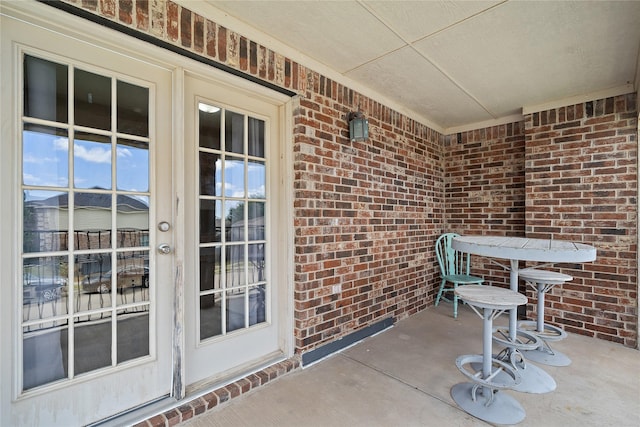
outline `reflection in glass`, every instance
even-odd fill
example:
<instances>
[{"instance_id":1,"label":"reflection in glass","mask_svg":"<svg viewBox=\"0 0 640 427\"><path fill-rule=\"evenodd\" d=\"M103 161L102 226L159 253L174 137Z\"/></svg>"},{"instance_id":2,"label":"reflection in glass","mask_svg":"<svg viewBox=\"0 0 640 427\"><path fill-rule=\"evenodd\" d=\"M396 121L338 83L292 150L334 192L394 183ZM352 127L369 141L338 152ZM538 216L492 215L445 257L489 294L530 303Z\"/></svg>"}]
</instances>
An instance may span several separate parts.
<instances>
[{"instance_id":1,"label":"reflection in glass","mask_svg":"<svg viewBox=\"0 0 640 427\"><path fill-rule=\"evenodd\" d=\"M75 136L74 145L74 185L78 188L90 188L111 189L111 143L109 137L81 132L77 132Z\"/></svg>"},{"instance_id":2,"label":"reflection in glass","mask_svg":"<svg viewBox=\"0 0 640 427\"><path fill-rule=\"evenodd\" d=\"M258 244L248 244L249 266L249 271L248 282L249 284L261 282L265 280L264 274L265 264L265 246L263 242Z\"/></svg>"},{"instance_id":3,"label":"reflection in glass","mask_svg":"<svg viewBox=\"0 0 640 427\"><path fill-rule=\"evenodd\" d=\"M200 296L200 341L205 339L222 334L222 318L221 314L222 310L222 294L218 293L214 294Z\"/></svg>"},{"instance_id":4,"label":"reflection in glass","mask_svg":"<svg viewBox=\"0 0 640 427\"><path fill-rule=\"evenodd\" d=\"M68 154L69 146L67 130L32 124L25 124L23 134L23 153L22 158L23 180L24 185L32 185L52 187L67 187L69 180L69 167Z\"/></svg>"},{"instance_id":5,"label":"reflection in glass","mask_svg":"<svg viewBox=\"0 0 640 427\"><path fill-rule=\"evenodd\" d=\"M29 258L23 259L23 283L22 290L23 312L23 321L27 322L35 320L51 318L60 315L67 314L68 279L68 262L67 257L59 256L47 257Z\"/></svg>"},{"instance_id":6,"label":"reflection in glass","mask_svg":"<svg viewBox=\"0 0 640 427\"><path fill-rule=\"evenodd\" d=\"M67 378L67 349L68 331L67 327L51 328L40 328L39 326L23 327L23 342L22 346L23 362L23 390L27 390L45 384L65 378Z\"/></svg>"},{"instance_id":7,"label":"reflection in glass","mask_svg":"<svg viewBox=\"0 0 640 427\"><path fill-rule=\"evenodd\" d=\"M227 292L226 301L227 328L225 329L229 332L246 327L245 326L245 301L246 293L244 288Z\"/></svg>"},{"instance_id":8,"label":"reflection in glass","mask_svg":"<svg viewBox=\"0 0 640 427\"><path fill-rule=\"evenodd\" d=\"M244 240L244 226L245 222L244 209L244 202L227 200L225 202L225 223L226 241L230 242L235 241L240 241Z\"/></svg>"},{"instance_id":9,"label":"reflection in glass","mask_svg":"<svg viewBox=\"0 0 640 427\"><path fill-rule=\"evenodd\" d=\"M266 189L265 185L266 181L266 170L265 163L261 161L250 161L248 163L248 187L247 189L249 198L260 199L265 199Z\"/></svg>"},{"instance_id":10,"label":"reflection in glass","mask_svg":"<svg viewBox=\"0 0 640 427\"><path fill-rule=\"evenodd\" d=\"M200 338L205 339L265 322L268 315L266 307L267 296L265 246L265 217L267 184L265 154L265 121L200 103L199 107L200 225L200 267L199 271L200 323ZM221 119L223 115L224 142L220 148ZM223 148L223 153L214 153L205 152Z\"/></svg>"},{"instance_id":11,"label":"reflection in glass","mask_svg":"<svg viewBox=\"0 0 640 427\"><path fill-rule=\"evenodd\" d=\"M246 285L247 283L245 275L245 245L228 245L226 248L226 287L228 288Z\"/></svg>"},{"instance_id":12,"label":"reflection in glass","mask_svg":"<svg viewBox=\"0 0 640 427\"><path fill-rule=\"evenodd\" d=\"M244 115L243 115L226 110L225 115L225 148L227 152L231 152L239 154L244 154Z\"/></svg>"},{"instance_id":13,"label":"reflection in glass","mask_svg":"<svg viewBox=\"0 0 640 427\"><path fill-rule=\"evenodd\" d=\"M204 152L200 152L199 155L200 177L200 195L221 196L221 187L222 175L220 155Z\"/></svg>"},{"instance_id":14,"label":"reflection in glass","mask_svg":"<svg viewBox=\"0 0 640 427\"><path fill-rule=\"evenodd\" d=\"M148 251L131 251L129 252L122 252L118 253L117 266L117 276L116 281L117 291L119 295L118 301L118 305L143 302L149 301L149 294L148 290L149 286L149 256Z\"/></svg>"},{"instance_id":15,"label":"reflection in glass","mask_svg":"<svg viewBox=\"0 0 640 427\"><path fill-rule=\"evenodd\" d=\"M264 216L265 210L265 202L248 202L248 233L247 240L252 241L265 239L265 220Z\"/></svg>"},{"instance_id":16,"label":"reflection in glass","mask_svg":"<svg viewBox=\"0 0 640 427\"><path fill-rule=\"evenodd\" d=\"M110 297L112 286L112 261L111 254L107 252L95 253L77 255L75 258L75 280L76 286L75 311L80 312L111 307L112 303ZM99 236L95 235L92 237L96 238Z\"/></svg>"},{"instance_id":17,"label":"reflection in glass","mask_svg":"<svg viewBox=\"0 0 640 427\"><path fill-rule=\"evenodd\" d=\"M112 358L111 311L103 312L103 318L98 320L86 321L79 318L74 319L74 364L75 368L73 372L77 375L102 368L112 366Z\"/></svg>"},{"instance_id":18,"label":"reflection in glass","mask_svg":"<svg viewBox=\"0 0 640 427\"><path fill-rule=\"evenodd\" d=\"M222 202L218 200L200 199L200 210L199 214L200 218L200 242L205 243L220 242L222 237Z\"/></svg>"},{"instance_id":19,"label":"reflection in glass","mask_svg":"<svg viewBox=\"0 0 640 427\"><path fill-rule=\"evenodd\" d=\"M117 81L117 132L122 133L145 137L149 136L149 89L125 82L121 81Z\"/></svg>"},{"instance_id":20,"label":"reflection in glass","mask_svg":"<svg viewBox=\"0 0 640 427\"><path fill-rule=\"evenodd\" d=\"M198 135L200 147L218 150L220 149L221 112L220 108L203 103L199 103L199 133Z\"/></svg>"},{"instance_id":21,"label":"reflection in glass","mask_svg":"<svg viewBox=\"0 0 640 427\"><path fill-rule=\"evenodd\" d=\"M111 130L111 78L78 69L74 70L74 121L76 125L90 127L98 129Z\"/></svg>"},{"instance_id":22,"label":"reflection in glass","mask_svg":"<svg viewBox=\"0 0 640 427\"><path fill-rule=\"evenodd\" d=\"M91 193L79 192L74 194L74 227L77 241L76 249L84 249L107 248L111 248L111 222L112 196L108 193Z\"/></svg>"},{"instance_id":23,"label":"reflection in glass","mask_svg":"<svg viewBox=\"0 0 640 427\"><path fill-rule=\"evenodd\" d=\"M145 196L117 195L117 215L116 219L117 231L117 245L119 248L126 247L139 247L148 246L149 242L149 198Z\"/></svg>"},{"instance_id":24,"label":"reflection in glass","mask_svg":"<svg viewBox=\"0 0 640 427\"><path fill-rule=\"evenodd\" d=\"M24 61L24 116L64 123L68 122L68 71L67 66L30 56L25 54Z\"/></svg>"},{"instance_id":25,"label":"reflection in glass","mask_svg":"<svg viewBox=\"0 0 640 427\"><path fill-rule=\"evenodd\" d=\"M238 158L226 157L224 164L224 181L224 195L230 197L245 197L245 178L244 161Z\"/></svg>"},{"instance_id":26,"label":"reflection in glass","mask_svg":"<svg viewBox=\"0 0 640 427\"><path fill-rule=\"evenodd\" d=\"M68 246L68 232L69 228L68 219L68 193L50 191L24 190L23 195L24 202L23 209L23 251L26 253L67 250Z\"/></svg>"},{"instance_id":27,"label":"reflection in glass","mask_svg":"<svg viewBox=\"0 0 640 427\"><path fill-rule=\"evenodd\" d=\"M200 291L205 291L215 289L222 289L221 276L221 247L204 247L200 248Z\"/></svg>"},{"instance_id":28,"label":"reflection in glass","mask_svg":"<svg viewBox=\"0 0 640 427\"><path fill-rule=\"evenodd\" d=\"M248 155L252 156L265 158L264 135L264 128L265 122L261 120L252 117L248 117Z\"/></svg>"},{"instance_id":29,"label":"reflection in glass","mask_svg":"<svg viewBox=\"0 0 640 427\"><path fill-rule=\"evenodd\" d=\"M145 192L149 192L149 144L145 142L133 141L132 140L118 139L116 151L116 166L117 190Z\"/></svg>"},{"instance_id":30,"label":"reflection in glass","mask_svg":"<svg viewBox=\"0 0 640 427\"><path fill-rule=\"evenodd\" d=\"M265 322L266 318L266 294L265 285L258 285L260 286L249 287L249 326L260 323Z\"/></svg>"},{"instance_id":31,"label":"reflection in glass","mask_svg":"<svg viewBox=\"0 0 640 427\"><path fill-rule=\"evenodd\" d=\"M149 355L149 318L148 309L146 306L144 311L131 313L120 309L117 313L117 363L120 363L137 358Z\"/></svg>"}]
</instances>

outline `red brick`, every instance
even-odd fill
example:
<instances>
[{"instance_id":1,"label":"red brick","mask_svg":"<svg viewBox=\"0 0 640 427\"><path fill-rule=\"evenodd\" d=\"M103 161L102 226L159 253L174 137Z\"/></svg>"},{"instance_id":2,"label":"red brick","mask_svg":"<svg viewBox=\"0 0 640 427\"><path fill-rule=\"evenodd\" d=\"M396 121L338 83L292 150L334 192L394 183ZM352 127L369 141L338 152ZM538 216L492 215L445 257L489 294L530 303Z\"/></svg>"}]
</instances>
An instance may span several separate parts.
<instances>
[{"instance_id":1,"label":"red brick","mask_svg":"<svg viewBox=\"0 0 640 427\"><path fill-rule=\"evenodd\" d=\"M171 1L167 2L166 30L169 41L174 42L178 41L179 33L179 6Z\"/></svg>"},{"instance_id":2,"label":"red brick","mask_svg":"<svg viewBox=\"0 0 640 427\"><path fill-rule=\"evenodd\" d=\"M127 25L131 25L133 22L133 0L118 0L118 17L121 22Z\"/></svg>"},{"instance_id":3,"label":"red brick","mask_svg":"<svg viewBox=\"0 0 640 427\"><path fill-rule=\"evenodd\" d=\"M108 18L114 19L116 12L116 0L100 0L100 10L102 15Z\"/></svg>"},{"instance_id":4,"label":"red brick","mask_svg":"<svg viewBox=\"0 0 640 427\"><path fill-rule=\"evenodd\" d=\"M135 7L135 14L136 28L142 31L147 31L149 28L149 0L136 0Z\"/></svg>"},{"instance_id":5,"label":"red brick","mask_svg":"<svg viewBox=\"0 0 640 427\"><path fill-rule=\"evenodd\" d=\"M192 15L191 11L185 8L180 8L180 38L182 46L188 48L192 47Z\"/></svg>"}]
</instances>

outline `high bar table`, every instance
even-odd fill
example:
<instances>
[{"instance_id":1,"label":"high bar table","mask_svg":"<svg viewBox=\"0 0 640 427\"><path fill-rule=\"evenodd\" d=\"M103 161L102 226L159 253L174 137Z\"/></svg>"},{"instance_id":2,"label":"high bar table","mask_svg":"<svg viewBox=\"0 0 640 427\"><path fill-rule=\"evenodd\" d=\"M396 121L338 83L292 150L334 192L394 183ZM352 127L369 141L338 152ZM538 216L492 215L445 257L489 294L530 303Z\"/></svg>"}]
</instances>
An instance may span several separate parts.
<instances>
[{"instance_id":1,"label":"high bar table","mask_svg":"<svg viewBox=\"0 0 640 427\"><path fill-rule=\"evenodd\" d=\"M452 242L452 246L455 250L485 257L509 260L510 266L502 266L510 271L510 289L518 292L518 277L519 261L525 261L547 263L580 263L594 261L596 257L596 248L586 244L562 240L480 235L456 236ZM517 391L532 393L545 393L553 390L557 387L554 379L547 373L539 367L529 364L523 369L518 369L523 381L513 389ZM517 342L517 309L512 309L509 313L509 340L513 343ZM523 361L525 360L523 355L519 352Z\"/></svg>"}]
</instances>

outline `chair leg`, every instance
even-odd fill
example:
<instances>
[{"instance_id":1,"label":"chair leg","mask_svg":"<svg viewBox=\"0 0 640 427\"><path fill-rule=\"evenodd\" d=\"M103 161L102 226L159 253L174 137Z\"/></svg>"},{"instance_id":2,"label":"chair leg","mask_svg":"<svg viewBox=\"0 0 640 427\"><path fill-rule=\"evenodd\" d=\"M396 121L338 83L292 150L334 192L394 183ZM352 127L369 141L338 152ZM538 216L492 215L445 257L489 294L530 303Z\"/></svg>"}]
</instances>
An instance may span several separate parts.
<instances>
[{"instance_id":1,"label":"chair leg","mask_svg":"<svg viewBox=\"0 0 640 427\"><path fill-rule=\"evenodd\" d=\"M458 301L458 297L455 291L457 287L457 283L453 283L453 308L454 314L453 312L454 318L454 319L457 318Z\"/></svg>"},{"instance_id":2,"label":"chair leg","mask_svg":"<svg viewBox=\"0 0 640 427\"><path fill-rule=\"evenodd\" d=\"M436 298L435 305L436 306L438 306L440 300L443 292L446 280L442 279L441 284Z\"/></svg>"}]
</instances>

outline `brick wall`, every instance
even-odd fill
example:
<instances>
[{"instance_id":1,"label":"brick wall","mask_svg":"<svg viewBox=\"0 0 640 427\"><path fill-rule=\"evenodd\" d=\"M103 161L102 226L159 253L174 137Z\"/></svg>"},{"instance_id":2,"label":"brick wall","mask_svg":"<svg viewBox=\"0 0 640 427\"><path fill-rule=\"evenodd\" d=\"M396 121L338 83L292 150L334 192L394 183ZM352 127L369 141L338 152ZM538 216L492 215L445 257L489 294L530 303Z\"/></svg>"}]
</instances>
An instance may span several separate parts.
<instances>
[{"instance_id":1,"label":"brick wall","mask_svg":"<svg viewBox=\"0 0 640 427\"><path fill-rule=\"evenodd\" d=\"M526 234L530 237L569 239L593 245L597 248L597 260L592 263L563 266L562 272L575 276L573 281L553 291L547 298L546 320L561 325L568 331L596 337L635 347L637 343L637 163L638 159L636 95L630 94L529 114L525 117L526 151Z\"/></svg>"},{"instance_id":2,"label":"brick wall","mask_svg":"<svg viewBox=\"0 0 640 427\"><path fill-rule=\"evenodd\" d=\"M517 122L480 129L447 136L444 149L445 167L445 202L444 231L462 234L486 234L510 236L524 236L525 218L524 147L525 139L523 122ZM486 278L489 283L509 287L509 274L500 267L483 258L474 256L472 260L473 272Z\"/></svg>"},{"instance_id":3,"label":"brick wall","mask_svg":"<svg viewBox=\"0 0 640 427\"><path fill-rule=\"evenodd\" d=\"M432 302L436 277L434 243L441 230L443 191L441 148L441 135L369 99L358 97L350 90L313 73L309 76L313 81L295 109L294 149L295 155L295 322L296 347L300 352L330 341L387 317L400 319L424 309ZM370 138L365 142L350 142L345 118L348 110L359 104L370 122ZM341 292L333 293L333 286L341 286Z\"/></svg>"}]
</instances>

